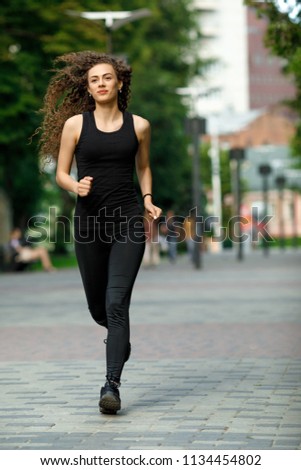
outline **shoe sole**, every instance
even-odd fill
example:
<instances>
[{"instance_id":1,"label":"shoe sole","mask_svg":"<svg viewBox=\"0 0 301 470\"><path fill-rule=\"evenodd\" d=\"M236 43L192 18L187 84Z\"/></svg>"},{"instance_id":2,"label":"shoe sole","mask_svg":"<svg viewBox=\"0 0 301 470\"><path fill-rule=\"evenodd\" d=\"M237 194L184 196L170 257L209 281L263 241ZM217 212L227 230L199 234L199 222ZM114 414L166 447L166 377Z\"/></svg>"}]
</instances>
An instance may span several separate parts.
<instances>
[{"instance_id":1,"label":"shoe sole","mask_svg":"<svg viewBox=\"0 0 301 470\"><path fill-rule=\"evenodd\" d=\"M100 412L103 414L110 415L116 415L117 413L117 411L107 409L103 408L100 408Z\"/></svg>"},{"instance_id":2,"label":"shoe sole","mask_svg":"<svg viewBox=\"0 0 301 470\"><path fill-rule=\"evenodd\" d=\"M112 396L108 395L104 395L99 402L99 409L101 413L106 414L116 414L121 408L121 403L115 400Z\"/></svg>"}]
</instances>

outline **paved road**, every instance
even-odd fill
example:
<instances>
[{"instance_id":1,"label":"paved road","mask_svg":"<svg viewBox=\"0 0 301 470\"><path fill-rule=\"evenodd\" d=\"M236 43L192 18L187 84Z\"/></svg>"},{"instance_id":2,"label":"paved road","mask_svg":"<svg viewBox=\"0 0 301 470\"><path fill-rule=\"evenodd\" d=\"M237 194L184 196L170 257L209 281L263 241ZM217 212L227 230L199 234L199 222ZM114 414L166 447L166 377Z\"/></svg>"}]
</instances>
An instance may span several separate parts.
<instances>
[{"instance_id":1,"label":"paved road","mask_svg":"<svg viewBox=\"0 0 301 470\"><path fill-rule=\"evenodd\" d=\"M8 274L0 275L0 374L1 392L0 415L0 449L213 449L301 449L301 251L271 254L266 258L255 252L239 263L232 252L205 255L202 270L195 271L184 256L172 267L166 260L156 268L141 268L132 299L131 318L132 355L124 370L121 390L123 410L116 416L101 415L98 411L97 402L105 371L104 331L93 323L88 313L78 270L61 270L55 273L36 273Z\"/></svg>"}]
</instances>

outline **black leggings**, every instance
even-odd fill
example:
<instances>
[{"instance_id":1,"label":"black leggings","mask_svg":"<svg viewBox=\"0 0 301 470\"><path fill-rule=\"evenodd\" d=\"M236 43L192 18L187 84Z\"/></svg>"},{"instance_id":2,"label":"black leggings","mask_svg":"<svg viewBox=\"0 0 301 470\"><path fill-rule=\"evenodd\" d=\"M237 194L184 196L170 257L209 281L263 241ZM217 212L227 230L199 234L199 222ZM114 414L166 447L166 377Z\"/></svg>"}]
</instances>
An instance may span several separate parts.
<instances>
[{"instance_id":1,"label":"black leggings","mask_svg":"<svg viewBox=\"0 0 301 470\"><path fill-rule=\"evenodd\" d=\"M145 246L144 235L141 231L137 234L134 229L130 228L126 235L119 236L108 242L103 241L96 233L92 238L90 233L87 239L87 234L75 237L75 251L90 312L94 320L100 325L108 329L106 354L107 360L107 378L119 382L127 353L130 338L129 309L132 290L143 256Z\"/></svg>"}]
</instances>

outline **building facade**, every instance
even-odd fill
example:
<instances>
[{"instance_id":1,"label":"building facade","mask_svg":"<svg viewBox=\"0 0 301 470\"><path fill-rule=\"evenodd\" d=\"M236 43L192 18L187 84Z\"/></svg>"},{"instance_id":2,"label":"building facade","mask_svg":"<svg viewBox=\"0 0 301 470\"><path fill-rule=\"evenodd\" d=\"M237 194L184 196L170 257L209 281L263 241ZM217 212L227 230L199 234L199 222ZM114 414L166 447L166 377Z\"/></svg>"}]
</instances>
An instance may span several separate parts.
<instances>
[{"instance_id":1,"label":"building facade","mask_svg":"<svg viewBox=\"0 0 301 470\"><path fill-rule=\"evenodd\" d=\"M197 77L192 85L203 91L197 101L197 111L199 115L207 116L228 111L240 114L246 113L250 110L261 108L277 104L283 100L294 96L295 91L292 82L282 74L283 60L273 56L264 45L264 36L267 26L266 19L258 18L254 9L245 6L243 0L195 0L195 8L199 18L202 35L200 43L200 58L211 61L205 69L204 77Z\"/></svg>"},{"instance_id":2,"label":"building facade","mask_svg":"<svg viewBox=\"0 0 301 470\"><path fill-rule=\"evenodd\" d=\"M277 237L282 236L281 227L285 226L284 237L301 236L301 222L298 215L301 205L301 195L293 189L293 183L288 176L287 170L292 166L289 143L295 132L295 116L291 111L280 105L282 101L293 97L295 93L293 83L282 72L284 61L272 55L263 43L268 20L258 18L254 9L245 6L243 0L194 0L195 8L199 16L202 38L200 42L200 58L209 61L202 77L196 77L192 85L200 93L194 97L196 114L207 118L209 135L205 139L211 140L212 152L218 164L218 150L220 145L228 148L239 147L245 149L246 158L242 168L242 177L246 188L243 199L244 210L250 214L254 209L262 217L263 200L262 181L258 169L261 164L270 164L272 169L269 181L269 213L271 217L269 228L271 235ZM212 212L217 215L221 191L212 184L213 203ZM286 176L286 186L280 196L275 181L277 176Z\"/></svg>"},{"instance_id":3,"label":"building facade","mask_svg":"<svg viewBox=\"0 0 301 470\"><path fill-rule=\"evenodd\" d=\"M250 109L255 109L272 106L280 102L285 99L293 98L295 94L295 88L290 78L282 74L282 69L286 62L272 55L264 46L264 40L265 32L267 28L267 24L266 20L258 18L253 8L246 8L247 28L248 80L248 96Z\"/></svg>"}]
</instances>

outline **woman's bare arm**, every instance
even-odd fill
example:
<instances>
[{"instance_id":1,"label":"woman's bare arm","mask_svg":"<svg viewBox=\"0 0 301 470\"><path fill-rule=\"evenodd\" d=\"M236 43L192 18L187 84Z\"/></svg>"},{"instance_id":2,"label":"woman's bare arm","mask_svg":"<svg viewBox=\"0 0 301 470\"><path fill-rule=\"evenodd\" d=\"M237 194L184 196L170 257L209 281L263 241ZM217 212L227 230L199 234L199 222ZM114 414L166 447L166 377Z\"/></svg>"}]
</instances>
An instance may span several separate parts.
<instances>
[{"instance_id":1,"label":"woman's bare arm","mask_svg":"<svg viewBox=\"0 0 301 470\"><path fill-rule=\"evenodd\" d=\"M150 144L151 132L150 125L148 121L138 116L134 116L134 122L135 130L139 143L139 147L136 159L136 170L142 196L147 195L144 198L144 205L146 210L151 217L155 219L159 217L162 211L152 203L152 174L150 166Z\"/></svg>"},{"instance_id":2,"label":"woman's bare arm","mask_svg":"<svg viewBox=\"0 0 301 470\"><path fill-rule=\"evenodd\" d=\"M58 185L64 189L75 193L82 197L87 196L91 190L93 177L86 176L78 182L73 179L70 175L71 168L74 156L74 151L80 135L82 124L82 115L76 115L66 121L62 133L60 148L58 159L56 175L56 181Z\"/></svg>"}]
</instances>

